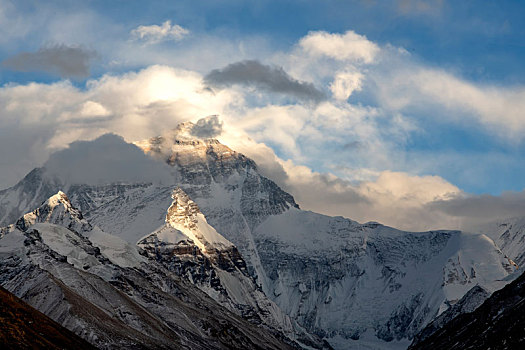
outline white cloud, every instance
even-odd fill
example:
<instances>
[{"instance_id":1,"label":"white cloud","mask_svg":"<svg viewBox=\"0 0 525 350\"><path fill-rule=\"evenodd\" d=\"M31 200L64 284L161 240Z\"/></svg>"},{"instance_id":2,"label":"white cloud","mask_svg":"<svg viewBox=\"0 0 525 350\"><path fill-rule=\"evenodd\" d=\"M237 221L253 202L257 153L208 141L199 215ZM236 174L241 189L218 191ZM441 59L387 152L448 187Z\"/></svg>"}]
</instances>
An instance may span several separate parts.
<instances>
[{"instance_id":1,"label":"white cloud","mask_svg":"<svg viewBox=\"0 0 525 350\"><path fill-rule=\"evenodd\" d=\"M435 100L448 109L464 111L478 118L480 122L491 127L496 126L512 133L521 132L525 129L525 87L510 88L491 86L476 85L455 77L448 73L429 69L418 71L410 77L409 82L413 83L414 88L411 92L411 97L415 99L414 103L419 103L430 100ZM422 97L423 101L417 101L418 97ZM459 115L455 113L451 115Z\"/></svg>"},{"instance_id":2,"label":"white cloud","mask_svg":"<svg viewBox=\"0 0 525 350\"><path fill-rule=\"evenodd\" d=\"M314 56L324 56L332 58L336 60L343 60L367 63L372 63L380 50L378 45L370 41L364 36L356 33L352 31L348 31L343 34L334 34L323 31L314 31L309 33L299 41L299 46L308 54Z\"/></svg>"},{"instance_id":3,"label":"white cloud","mask_svg":"<svg viewBox=\"0 0 525 350\"><path fill-rule=\"evenodd\" d=\"M330 85L330 89L334 97L339 100L345 100L349 98L353 92L361 90L362 85L362 81L364 77L363 73L357 72L350 72L345 71L336 73L333 81Z\"/></svg>"},{"instance_id":4,"label":"white cloud","mask_svg":"<svg viewBox=\"0 0 525 350\"><path fill-rule=\"evenodd\" d=\"M358 188L360 193L372 197L381 198L393 205L397 202L403 202L409 205L416 205L416 206L438 200L444 200L449 199L461 192L456 186L449 183L439 176L415 176L400 172L382 171L375 181L361 183Z\"/></svg>"},{"instance_id":5,"label":"white cloud","mask_svg":"<svg viewBox=\"0 0 525 350\"><path fill-rule=\"evenodd\" d=\"M421 119L425 117L434 118L443 122L468 123L476 122L481 126L495 132L504 139L522 140L525 126L525 86L503 86L492 84L471 82L446 71L427 66L414 58L404 50L388 44L381 46L354 32L349 31L342 34L336 34L324 32L311 32L300 40L298 46L288 53L280 54L275 57L293 76L310 81L317 85L323 84L331 90L333 98L343 101L356 91L360 91L377 104L377 108L387 115L409 114Z\"/></svg>"},{"instance_id":6,"label":"white cloud","mask_svg":"<svg viewBox=\"0 0 525 350\"><path fill-rule=\"evenodd\" d=\"M93 101L88 100L84 103L83 103L79 112L78 112L81 117L105 117L110 115L111 114L105 107L98 103Z\"/></svg>"},{"instance_id":7,"label":"white cloud","mask_svg":"<svg viewBox=\"0 0 525 350\"><path fill-rule=\"evenodd\" d=\"M148 25L150 26L141 25L134 29L130 33L132 40L139 40L149 44L153 44L168 40L179 41L186 37L190 33L188 29L184 28L176 24L172 26L171 21L167 20L161 25Z\"/></svg>"}]
</instances>

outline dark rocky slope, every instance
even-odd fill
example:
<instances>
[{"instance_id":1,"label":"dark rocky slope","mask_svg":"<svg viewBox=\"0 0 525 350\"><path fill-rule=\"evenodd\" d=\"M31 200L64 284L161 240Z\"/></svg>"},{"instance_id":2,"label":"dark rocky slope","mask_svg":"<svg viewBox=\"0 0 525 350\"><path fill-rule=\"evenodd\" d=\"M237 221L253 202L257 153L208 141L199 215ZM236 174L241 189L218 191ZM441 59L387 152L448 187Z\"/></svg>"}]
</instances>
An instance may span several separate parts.
<instances>
[{"instance_id":1,"label":"dark rocky slope","mask_svg":"<svg viewBox=\"0 0 525 350\"><path fill-rule=\"evenodd\" d=\"M430 336L421 340L418 336L409 348L410 350L425 349L525 349L525 274L523 274L514 281L502 289L497 291L473 312L459 315Z\"/></svg>"}]
</instances>

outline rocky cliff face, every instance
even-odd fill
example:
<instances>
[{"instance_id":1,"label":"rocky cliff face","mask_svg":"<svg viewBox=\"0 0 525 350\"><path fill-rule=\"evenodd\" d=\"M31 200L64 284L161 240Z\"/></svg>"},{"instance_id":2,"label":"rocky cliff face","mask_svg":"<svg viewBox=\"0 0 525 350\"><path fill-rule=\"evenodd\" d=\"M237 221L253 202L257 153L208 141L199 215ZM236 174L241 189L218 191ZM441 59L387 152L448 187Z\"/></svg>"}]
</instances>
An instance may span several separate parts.
<instances>
[{"instance_id":1,"label":"rocky cliff face","mask_svg":"<svg viewBox=\"0 0 525 350\"><path fill-rule=\"evenodd\" d=\"M50 198L36 210L23 216L12 225L3 229L0 241L0 284L39 310L99 348L140 348L237 349L290 348L284 337L277 332L251 324L219 305L191 283L171 272L162 265L149 260L139 254L135 248L124 241L105 233L84 219L79 211L73 207L63 192Z\"/></svg>"}]
</instances>

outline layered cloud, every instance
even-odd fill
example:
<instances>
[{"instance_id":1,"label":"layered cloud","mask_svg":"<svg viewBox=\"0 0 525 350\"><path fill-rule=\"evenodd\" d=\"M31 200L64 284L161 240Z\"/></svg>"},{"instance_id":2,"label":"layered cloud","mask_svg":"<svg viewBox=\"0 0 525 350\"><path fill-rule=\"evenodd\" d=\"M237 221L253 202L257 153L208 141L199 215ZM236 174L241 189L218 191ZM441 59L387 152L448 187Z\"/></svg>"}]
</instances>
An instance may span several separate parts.
<instances>
[{"instance_id":1,"label":"layered cloud","mask_svg":"<svg viewBox=\"0 0 525 350\"><path fill-rule=\"evenodd\" d=\"M364 76L361 72L342 71L337 73L336 74L333 81L330 85L330 89L334 98L340 100L346 100L351 96L354 91L360 91L362 87L362 83Z\"/></svg>"},{"instance_id":2,"label":"layered cloud","mask_svg":"<svg viewBox=\"0 0 525 350\"><path fill-rule=\"evenodd\" d=\"M3 66L11 70L27 72L46 72L58 75L65 78L81 78L89 76L91 62L98 56L95 51L76 46L60 45L56 45L41 48L35 52L22 52L6 59L2 63Z\"/></svg>"},{"instance_id":3,"label":"layered cloud","mask_svg":"<svg viewBox=\"0 0 525 350\"><path fill-rule=\"evenodd\" d=\"M162 41L180 41L190 33L188 29L184 28L176 24L172 25L170 20L164 22L160 25L141 25L134 29L130 32L131 38L148 44L154 44L158 43Z\"/></svg>"},{"instance_id":4,"label":"layered cloud","mask_svg":"<svg viewBox=\"0 0 525 350\"><path fill-rule=\"evenodd\" d=\"M471 221L465 216L455 216L435 207L433 203L448 203L465 195L460 189L438 176L416 176L401 172L386 171L373 173L374 180L348 181L330 173L315 172L309 167L298 165L290 160L284 161L275 155L272 149L263 144L256 143L246 136L235 134L229 142L234 149L244 152L255 160L263 174L277 182L282 188L293 194L302 209L311 210L328 215L344 216L361 222L376 221L402 229L419 231L440 228L456 229L461 228L469 228L464 224ZM501 218L492 214L491 219ZM224 141L228 142L228 137L224 137Z\"/></svg>"},{"instance_id":5,"label":"layered cloud","mask_svg":"<svg viewBox=\"0 0 525 350\"><path fill-rule=\"evenodd\" d=\"M139 140L160 134L165 130L173 128L180 122L222 112L243 101L243 97L232 91L224 91L213 93L206 89L202 81L202 76L194 72L159 66L153 66L138 73L129 73L117 76L108 75L88 82L85 89L81 89L66 81L49 84L8 85L0 88L0 103L2 107L0 135L0 159L2 167L1 188L11 185L33 167L40 165L45 161L51 152L65 147L70 143L77 140L89 140L109 132L119 133L129 141ZM199 135L217 133L220 129L220 125L211 120L195 129Z\"/></svg>"}]
</instances>

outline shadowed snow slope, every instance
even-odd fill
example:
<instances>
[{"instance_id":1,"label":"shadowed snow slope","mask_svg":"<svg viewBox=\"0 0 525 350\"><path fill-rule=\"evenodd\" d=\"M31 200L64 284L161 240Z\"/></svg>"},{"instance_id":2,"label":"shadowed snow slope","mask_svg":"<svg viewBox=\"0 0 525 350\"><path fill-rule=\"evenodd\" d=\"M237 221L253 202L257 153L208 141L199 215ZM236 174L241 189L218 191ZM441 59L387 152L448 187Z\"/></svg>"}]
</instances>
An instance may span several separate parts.
<instances>
[{"instance_id":1,"label":"shadowed snow slope","mask_svg":"<svg viewBox=\"0 0 525 350\"><path fill-rule=\"evenodd\" d=\"M525 345L525 334L523 330L525 326L525 305L523 301L525 297L525 275L522 275L501 290L495 292L476 309L468 313L464 313L446 323L439 329L434 331L427 329L423 332L430 331L432 335L425 337L418 337L409 348L413 350L418 349L523 349Z\"/></svg>"}]
</instances>

